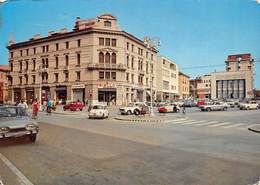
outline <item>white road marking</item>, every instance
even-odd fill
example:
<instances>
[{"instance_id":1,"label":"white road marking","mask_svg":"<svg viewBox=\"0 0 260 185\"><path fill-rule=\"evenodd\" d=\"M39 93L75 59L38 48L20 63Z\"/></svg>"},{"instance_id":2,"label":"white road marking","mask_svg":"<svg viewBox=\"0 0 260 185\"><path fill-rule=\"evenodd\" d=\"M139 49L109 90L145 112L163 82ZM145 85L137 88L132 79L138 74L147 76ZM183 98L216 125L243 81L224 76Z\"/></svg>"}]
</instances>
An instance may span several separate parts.
<instances>
[{"instance_id":1,"label":"white road marking","mask_svg":"<svg viewBox=\"0 0 260 185\"><path fill-rule=\"evenodd\" d=\"M232 122L222 122L224 123L220 123L207 126L205 127L217 127L230 124Z\"/></svg>"},{"instance_id":2,"label":"white road marking","mask_svg":"<svg viewBox=\"0 0 260 185\"><path fill-rule=\"evenodd\" d=\"M0 158L9 169L19 178L19 181L21 185L33 185L33 183L26 177L22 174L22 172L17 169L5 156L0 153Z\"/></svg>"},{"instance_id":3,"label":"white road marking","mask_svg":"<svg viewBox=\"0 0 260 185\"><path fill-rule=\"evenodd\" d=\"M234 124L227 126L221 127L224 128L231 128L238 127L246 124L244 123L237 123L239 124Z\"/></svg>"},{"instance_id":4,"label":"white road marking","mask_svg":"<svg viewBox=\"0 0 260 185\"><path fill-rule=\"evenodd\" d=\"M203 126L210 125L214 123L218 123L220 121L210 121L210 122L198 124L194 125L195 126Z\"/></svg>"},{"instance_id":5,"label":"white road marking","mask_svg":"<svg viewBox=\"0 0 260 185\"><path fill-rule=\"evenodd\" d=\"M190 122L195 121L196 120L183 120L185 121L180 121L174 122L171 124L178 124Z\"/></svg>"},{"instance_id":6,"label":"white road marking","mask_svg":"<svg viewBox=\"0 0 260 185\"><path fill-rule=\"evenodd\" d=\"M181 124L184 125L191 125L196 123L200 123L208 121L206 120L202 120L200 121L196 121L185 123Z\"/></svg>"}]
</instances>

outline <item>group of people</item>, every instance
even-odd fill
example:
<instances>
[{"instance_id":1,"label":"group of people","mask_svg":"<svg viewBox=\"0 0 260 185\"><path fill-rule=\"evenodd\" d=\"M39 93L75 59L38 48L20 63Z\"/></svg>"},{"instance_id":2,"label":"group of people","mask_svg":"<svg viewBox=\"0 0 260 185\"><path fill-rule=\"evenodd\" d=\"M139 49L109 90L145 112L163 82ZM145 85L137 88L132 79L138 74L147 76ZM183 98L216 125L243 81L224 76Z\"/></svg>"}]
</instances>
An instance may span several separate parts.
<instances>
[{"instance_id":1,"label":"group of people","mask_svg":"<svg viewBox=\"0 0 260 185\"><path fill-rule=\"evenodd\" d=\"M56 109L56 104L55 100L48 99L48 100L43 102L42 112L43 111L47 110L46 111L49 116L50 115L52 111ZM40 106L38 101L36 97L32 102L32 119L37 119L38 114L40 107L38 106ZM27 112L28 108L28 105L24 99L23 99L16 105L19 107L21 107L23 111Z\"/></svg>"}]
</instances>

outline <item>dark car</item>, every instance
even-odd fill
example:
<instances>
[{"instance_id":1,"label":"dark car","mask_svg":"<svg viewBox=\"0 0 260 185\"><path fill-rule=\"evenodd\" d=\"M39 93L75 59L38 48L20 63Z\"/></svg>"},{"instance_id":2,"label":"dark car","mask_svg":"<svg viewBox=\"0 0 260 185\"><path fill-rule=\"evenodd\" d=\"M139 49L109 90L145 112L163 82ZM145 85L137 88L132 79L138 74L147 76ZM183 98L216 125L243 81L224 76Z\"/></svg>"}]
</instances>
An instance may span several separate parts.
<instances>
[{"instance_id":1,"label":"dark car","mask_svg":"<svg viewBox=\"0 0 260 185\"><path fill-rule=\"evenodd\" d=\"M27 113L24 108L12 106L6 107L8 106L3 106L1 107L0 108L0 138L5 138L18 137L27 136L30 140L31 142L35 142L36 140L37 135L39 131L39 128L37 123L31 119Z\"/></svg>"},{"instance_id":2,"label":"dark car","mask_svg":"<svg viewBox=\"0 0 260 185\"><path fill-rule=\"evenodd\" d=\"M84 107L84 104L81 102L71 102L71 103L64 105L63 108L64 111L68 110L73 111L79 110L82 111Z\"/></svg>"}]
</instances>

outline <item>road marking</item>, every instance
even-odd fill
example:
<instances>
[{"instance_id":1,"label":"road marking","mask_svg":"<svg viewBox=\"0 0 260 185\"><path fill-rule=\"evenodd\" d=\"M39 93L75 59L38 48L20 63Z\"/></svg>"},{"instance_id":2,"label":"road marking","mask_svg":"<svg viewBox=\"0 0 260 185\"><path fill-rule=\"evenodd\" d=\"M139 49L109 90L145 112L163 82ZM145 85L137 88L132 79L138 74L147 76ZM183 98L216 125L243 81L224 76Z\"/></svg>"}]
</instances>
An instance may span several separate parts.
<instances>
[{"instance_id":1,"label":"road marking","mask_svg":"<svg viewBox=\"0 0 260 185\"><path fill-rule=\"evenodd\" d=\"M9 169L19 178L19 181L21 185L33 185L33 183L26 177L22 174L22 172L17 169L5 156L0 153L0 158Z\"/></svg>"},{"instance_id":2,"label":"road marking","mask_svg":"<svg viewBox=\"0 0 260 185\"><path fill-rule=\"evenodd\" d=\"M184 125L191 125L192 124L205 122L208 120L202 120L200 121L196 121L185 123L181 124Z\"/></svg>"},{"instance_id":3,"label":"road marking","mask_svg":"<svg viewBox=\"0 0 260 185\"><path fill-rule=\"evenodd\" d=\"M220 121L210 121L210 122L198 124L194 125L195 126L200 126L211 125L213 123L218 123Z\"/></svg>"},{"instance_id":4,"label":"road marking","mask_svg":"<svg viewBox=\"0 0 260 185\"><path fill-rule=\"evenodd\" d=\"M186 120L182 121L178 121L171 124L178 124L185 123L193 121L196 121L194 120Z\"/></svg>"},{"instance_id":5,"label":"road marking","mask_svg":"<svg viewBox=\"0 0 260 185\"><path fill-rule=\"evenodd\" d=\"M224 123L220 123L207 126L205 127L216 127L230 124L232 122L222 122Z\"/></svg>"},{"instance_id":6,"label":"road marking","mask_svg":"<svg viewBox=\"0 0 260 185\"><path fill-rule=\"evenodd\" d=\"M235 124L227 126L222 127L224 128L232 128L240 126L245 125L244 123L238 123L240 124Z\"/></svg>"}]
</instances>

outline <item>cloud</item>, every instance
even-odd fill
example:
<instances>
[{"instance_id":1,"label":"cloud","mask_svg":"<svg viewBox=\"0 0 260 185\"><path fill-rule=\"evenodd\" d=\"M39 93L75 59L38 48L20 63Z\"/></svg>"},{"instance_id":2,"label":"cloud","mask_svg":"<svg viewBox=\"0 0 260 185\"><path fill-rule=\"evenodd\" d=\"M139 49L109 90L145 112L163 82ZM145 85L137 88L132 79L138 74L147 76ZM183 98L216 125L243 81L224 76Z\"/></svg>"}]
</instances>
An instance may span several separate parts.
<instances>
[{"instance_id":1,"label":"cloud","mask_svg":"<svg viewBox=\"0 0 260 185\"><path fill-rule=\"evenodd\" d=\"M253 1L259 4L260 4L260 0L251 0Z\"/></svg>"},{"instance_id":2,"label":"cloud","mask_svg":"<svg viewBox=\"0 0 260 185\"><path fill-rule=\"evenodd\" d=\"M0 0L0 3L3 3L8 0Z\"/></svg>"}]
</instances>

